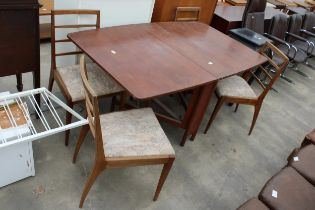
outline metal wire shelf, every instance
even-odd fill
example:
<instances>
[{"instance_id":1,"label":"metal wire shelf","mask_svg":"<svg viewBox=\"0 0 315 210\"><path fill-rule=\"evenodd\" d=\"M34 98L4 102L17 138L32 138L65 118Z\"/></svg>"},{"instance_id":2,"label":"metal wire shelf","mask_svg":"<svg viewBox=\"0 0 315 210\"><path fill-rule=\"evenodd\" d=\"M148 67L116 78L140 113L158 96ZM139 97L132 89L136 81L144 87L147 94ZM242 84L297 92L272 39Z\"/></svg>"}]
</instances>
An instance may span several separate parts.
<instances>
[{"instance_id":1,"label":"metal wire shelf","mask_svg":"<svg viewBox=\"0 0 315 210\"><path fill-rule=\"evenodd\" d=\"M0 115L2 112L2 118L0 118L0 149L12 145L24 142L28 142L36 140L71 129L87 124L89 122L82 117L45 88L41 88L37 89L22 92L0 96ZM66 126L59 116L61 111L65 111L72 114L75 121L67 125ZM45 113L38 102L37 103L36 97L40 97L41 101L43 101L42 107L46 109ZM34 110L39 119L32 117L29 110ZM57 110L55 107L61 107ZM29 132L25 132L26 129ZM48 118L49 114L51 117Z\"/></svg>"}]
</instances>

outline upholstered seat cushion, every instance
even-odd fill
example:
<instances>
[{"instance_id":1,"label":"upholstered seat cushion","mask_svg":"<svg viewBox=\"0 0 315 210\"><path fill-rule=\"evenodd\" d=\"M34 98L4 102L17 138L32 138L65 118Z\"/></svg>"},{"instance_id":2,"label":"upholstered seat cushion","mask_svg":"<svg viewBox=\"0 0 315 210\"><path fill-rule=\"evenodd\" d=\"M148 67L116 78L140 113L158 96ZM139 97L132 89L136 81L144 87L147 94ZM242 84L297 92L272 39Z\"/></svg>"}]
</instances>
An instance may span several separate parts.
<instances>
[{"instance_id":1,"label":"upholstered seat cushion","mask_svg":"<svg viewBox=\"0 0 315 210\"><path fill-rule=\"evenodd\" d=\"M264 205L261 201L256 198L253 198L249 200L239 207L237 210L269 210L269 208Z\"/></svg>"},{"instance_id":2,"label":"upholstered seat cushion","mask_svg":"<svg viewBox=\"0 0 315 210\"><path fill-rule=\"evenodd\" d=\"M249 85L242 77L236 75L223 79L218 82L216 91L219 97L226 96L238 97L242 98L246 97L247 98L257 99L257 96L253 90Z\"/></svg>"},{"instance_id":3,"label":"upholstered seat cushion","mask_svg":"<svg viewBox=\"0 0 315 210\"><path fill-rule=\"evenodd\" d=\"M315 210L315 190L314 186L301 176L296 170L291 167L286 167L268 181L265 186L262 190L258 198L264 203L271 209L282 210Z\"/></svg>"},{"instance_id":4,"label":"upholstered seat cushion","mask_svg":"<svg viewBox=\"0 0 315 210\"><path fill-rule=\"evenodd\" d=\"M127 157L150 156L171 156L175 155L173 148L161 127L154 113L151 108L146 108L142 109L138 109L121 112L117 112L101 115L100 119L101 123L102 135L104 146L105 157Z\"/></svg>"},{"instance_id":5,"label":"upholstered seat cushion","mask_svg":"<svg viewBox=\"0 0 315 210\"><path fill-rule=\"evenodd\" d=\"M298 151L297 153L293 155L289 161L289 166L293 167L295 169L307 180L315 186L315 145L310 144L310 145L307 146Z\"/></svg>"},{"instance_id":6,"label":"upholstered seat cushion","mask_svg":"<svg viewBox=\"0 0 315 210\"><path fill-rule=\"evenodd\" d=\"M117 93L123 91L123 88L115 81L106 72L99 68L97 64L93 63L88 63L87 66L88 78L93 89L98 96L102 96L110 94ZM71 65L73 66L58 67L57 70L62 80L70 95L73 102L84 100L84 90L82 81L80 73L80 65Z\"/></svg>"}]
</instances>

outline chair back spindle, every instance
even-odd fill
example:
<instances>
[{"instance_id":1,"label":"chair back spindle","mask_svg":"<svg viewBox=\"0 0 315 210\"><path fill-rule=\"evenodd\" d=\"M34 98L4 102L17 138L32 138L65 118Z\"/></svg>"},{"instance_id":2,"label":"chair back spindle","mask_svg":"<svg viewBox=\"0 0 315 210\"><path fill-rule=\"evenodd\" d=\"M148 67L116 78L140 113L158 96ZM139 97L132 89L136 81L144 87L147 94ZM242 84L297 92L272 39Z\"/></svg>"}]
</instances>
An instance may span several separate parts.
<instances>
[{"instance_id":1,"label":"chair back spindle","mask_svg":"<svg viewBox=\"0 0 315 210\"><path fill-rule=\"evenodd\" d=\"M67 38L57 39L56 36L56 32L62 30L68 30L72 29L81 30L84 28L88 28L99 29L100 27L100 11L98 10L52 10L51 13L51 65L51 69L54 70L57 68L57 57L66 56L77 55L82 54L82 51L78 50L71 51L57 52L56 46L61 44L65 44L67 43L72 44L71 40ZM71 16L69 15L74 15L83 16L81 15L89 16L93 16L97 17L95 23L91 24L71 24L57 25L56 22L57 17L64 16Z\"/></svg>"}]
</instances>

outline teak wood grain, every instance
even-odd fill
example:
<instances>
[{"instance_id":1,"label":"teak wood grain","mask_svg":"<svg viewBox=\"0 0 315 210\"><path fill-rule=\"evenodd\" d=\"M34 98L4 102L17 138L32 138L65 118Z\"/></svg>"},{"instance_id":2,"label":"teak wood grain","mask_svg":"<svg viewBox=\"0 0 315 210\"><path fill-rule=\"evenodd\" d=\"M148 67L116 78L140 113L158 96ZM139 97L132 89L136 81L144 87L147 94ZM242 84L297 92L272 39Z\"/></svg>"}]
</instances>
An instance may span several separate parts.
<instances>
[{"instance_id":1,"label":"teak wood grain","mask_svg":"<svg viewBox=\"0 0 315 210\"><path fill-rule=\"evenodd\" d=\"M190 59L188 59L179 52L168 45L155 36L153 32L163 30L158 24L143 24L141 25L134 25L114 27L97 30L93 30L77 33L73 33L68 35L71 40L104 69L133 96L142 100L148 99L196 87L217 80L214 76L208 73L201 67Z\"/></svg>"}]
</instances>

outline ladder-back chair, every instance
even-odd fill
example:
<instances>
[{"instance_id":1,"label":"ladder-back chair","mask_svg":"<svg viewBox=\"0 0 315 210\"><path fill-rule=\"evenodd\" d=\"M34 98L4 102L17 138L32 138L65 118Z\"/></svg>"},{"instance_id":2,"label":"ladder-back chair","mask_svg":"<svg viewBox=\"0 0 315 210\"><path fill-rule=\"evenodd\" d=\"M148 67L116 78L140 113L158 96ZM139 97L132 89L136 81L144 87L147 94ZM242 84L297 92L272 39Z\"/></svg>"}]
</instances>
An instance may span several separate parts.
<instances>
[{"instance_id":1,"label":"ladder-back chair","mask_svg":"<svg viewBox=\"0 0 315 210\"><path fill-rule=\"evenodd\" d=\"M242 77L235 75L222 80L218 82L217 86L216 93L218 97L218 101L205 129L205 133L207 132L221 107L225 103L235 103L236 107L235 111L237 111L239 104L250 105L254 106L255 110L250 130L248 135L251 134L254 127L262 105L264 99L285 68L288 66L289 60L287 56L281 51L273 45L268 42L260 49L260 54L264 55L268 59L268 63L274 68L275 72L274 74L270 74L262 65L258 66L262 73L266 75L266 82L264 83L251 71L246 72ZM255 79L262 88L263 90L258 97L251 87L247 82L251 77L255 78ZM270 51L278 56L282 60L281 64L276 64L268 55Z\"/></svg>"},{"instance_id":2,"label":"ladder-back chair","mask_svg":"<svg viewBox=\"0 0 315 210\"><path fill-rule=\"evenodd\" d=\"M156 191L153 200L157 200L160 192L170 170L175 159L175 153L169 141L161 127L151 108L136 109L127 111L116 112L100 115L99 110L98 98L90 84L89 80L86 73L86 65L82 55L80 63L81 63L81 74L85 91L86 108L88 117L89 124L82 127L73 158L75 164L78 153L88 131L90 130L95 140L96 147L95 160L91 175L85 185L80 202L80 209L91 187L99 174L105 169L149 165L163 164L164 165Z\"/></svg>"},{"instance_id":3,"label":"ladder-back chair","mask_svg":"<svg viewBox=\"0 0 315 210\"><path fill-rule=\"evenodd\" d=\"M73 30L92 29L90 28L99 29L100 27L100 10L51 10L51 69L48 90L52 91L54 81L56 81L67 102L68 107L73 108L74 104L84 101L84 90L80 74L80 65L57 66L57 58L75 56L83 53L79 50L69 51L63 49L63 52L57 52L57 46L62 45L65 49L65 44L72 45L72 42L68 38L58 39L56 37L56 33L66 32L64 30ZM95 89L97 96L113 96L112 110L113 108L116 94L122 94L123 88L109 76L106 72L99 68L99 66L94 63L89 63L87 66L88 70L88 74L93 86ZM72 24L56 25L56 18L58 17L71 18L76 15L77 16L88 16L95 17L96 21L91 24ZM65 137L65 144L68 145L69 140L70 130L67 130ZM67 112L66 117L66 124L71 123L71 114Z\"/></svg>"}]
</instances>

